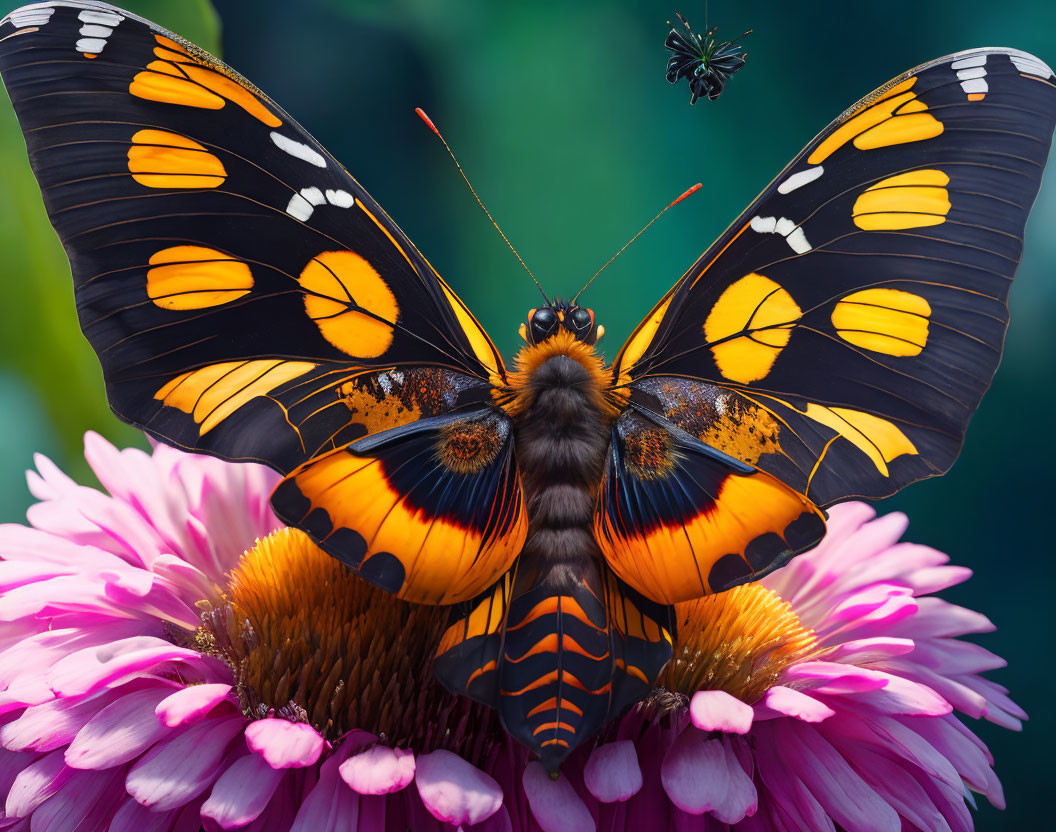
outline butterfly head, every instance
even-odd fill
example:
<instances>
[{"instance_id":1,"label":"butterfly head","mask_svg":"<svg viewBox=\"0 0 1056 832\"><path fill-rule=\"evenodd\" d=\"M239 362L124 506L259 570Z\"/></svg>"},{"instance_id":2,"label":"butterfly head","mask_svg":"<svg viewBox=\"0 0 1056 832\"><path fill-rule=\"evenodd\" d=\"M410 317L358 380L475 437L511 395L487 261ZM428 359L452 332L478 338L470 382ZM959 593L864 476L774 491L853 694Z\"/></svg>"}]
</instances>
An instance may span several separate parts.
<instances>
[{"instance_id":1,"label":"butterfly head","mask_svg":"<svg viewBox=\"0 0 1056 832\"><path fill-rule=\"evenodd\" d=\"M540 344L563 330L571 333L576 340L592 345L604 334L604 327L596 323L594 311L576 304L556 299L546 306L529 310L526 323L520 326L520 335L530 345Z\"/></svg>"}]
</instances>

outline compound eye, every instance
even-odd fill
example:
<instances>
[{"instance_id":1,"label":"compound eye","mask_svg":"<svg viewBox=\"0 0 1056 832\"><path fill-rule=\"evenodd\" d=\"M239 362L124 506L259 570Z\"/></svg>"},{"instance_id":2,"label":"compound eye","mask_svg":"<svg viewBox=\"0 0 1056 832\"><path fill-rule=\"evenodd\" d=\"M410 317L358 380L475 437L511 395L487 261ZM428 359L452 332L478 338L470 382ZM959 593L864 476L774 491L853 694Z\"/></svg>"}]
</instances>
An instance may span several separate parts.
<instances>
[{"instance_id":1,"label":"compound eye","mask_svg":"<svg viewBox=\"0 0 1056 832\"><path fill-rule=\"evenodd\" d=\"M537 343L547 338L555 332L559 324L558 318L555 312L548 308L541 308L534 313L531 317L530 324L533 341Z\"/></svg>"},{"instance_id":2,"label":"compound eye","mask_svg":"<svg viewBox=\"0 0 1056 832\"><path fill-rule=\"evenodd\" d=\"M589 310L581 308L577 308L571 314L571 321L574 329L577 333L589 331L593 325L593 317Z\"/></svg>"}]
</instances>

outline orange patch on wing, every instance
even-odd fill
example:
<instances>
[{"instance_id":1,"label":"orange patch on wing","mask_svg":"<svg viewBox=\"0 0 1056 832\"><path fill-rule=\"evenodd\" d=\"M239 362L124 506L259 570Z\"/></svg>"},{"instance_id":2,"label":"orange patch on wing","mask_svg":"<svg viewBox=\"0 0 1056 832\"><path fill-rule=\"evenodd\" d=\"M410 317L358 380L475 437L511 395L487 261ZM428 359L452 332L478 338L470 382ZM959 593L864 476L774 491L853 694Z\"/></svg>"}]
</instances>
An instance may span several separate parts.
<instances>
[{"instance_id":1,"label":"orange patch on wing","mask_svg":"<svg viewBox=\"0 0 1056 832\"><path fill-rule=\"evenodd\" d=\"M894 423L871 414L846 408L828 407L810 402L802 413L809 418L831 429L865 454L883 477L890 476L887 464L902 455L920 453L912 442Z\"/></svg>"},{"instance_id":2,"label":"orange patch on wing","mask_svg":"<svg viewBox=\"0 0 1056 832\"><path fill-rule=\"evenodd\" d=\"M132 95L142 99L203 109L221 110L226 104L223 98L181 76L178 72L171 71L168 65L163 72L150 69L137 73L129 87L129 91Z\"/></svg>"},{"instance_id":3,"label":"orange patch on wing","mask_svg":"<svg viewBox=\"0 0 1056 832\"><path fill-rule=\"evenodd\" d=\"M931 308L926 299L913 293L887 288L872 288L853 293L838 301L831 314L831 320L838 336L849 343L871 351L899 357L920 355L927 343Z\"/></svg>"},{"instance_id":4,"label":"orange patch on wing","mask_svg":"<svg viewBox=\"0 0 1056 832\"><path fill-rule=\"evenodd\" d=\"M712 573L717 563L730 555L743 562L734 572L748 575L763 568L753 569L745 552L753 542L769 534L784 538L790 525L805 515L823 518L822 512L804 496L785 486L772 476L760 471L746 476L731 474L724 479L712 504L696 515L684 517L680 522L663 523L633 536L623 536L612 523L609 512L603 506L595 515L595 536L609 565L622 580L654 602L669 604L691 600L726 588L719 579L730 571L720 566L720 573Z\"/></svg>"},{"instance_id":5,"label":"orange patch on wing","mask_svg":"<svg viewBox=\"0 0 1056 832\"><path fill-rule=\"evenodd\" d=\"M501 582L496 587L494 592L483 600L464 618L450 625L444 633L436 650L438 656L447 652L464 641L477 637L493 635L498 632L505 618L506 606L505 594L509 589L505 582Z\"/></svg>"},{"instance_id":6,"label":"orange patch on wing","mask_svg":"<svg viewBox=\"0 0 1056 832\"><path fill-rule=\"evenodd\" d=\"M127 156L129 170L136 182L147 187L164 189L173 188L216 188L225 181L227 174L221 160L197 142L175 133L153 129L146 129L135 132Z\"/></svg>"},{"instance_id":7,"label":"orange patch on wing","mask_svg":"<svg viewBox=\"0 0 1056 832\"><path fill-rule=\"evenodd\" d=\"M844 145L852 141L856 149L865 150L923 140L937 136L943 132L943 124L927 111L927 106L911 90L916 81L915 76L894 86L849 117L815 148L808 158L809 165L819 164Z\"/></svg>"},{"instance_id":8,"label":"orange patch on wing","mask_svg":"<svg viewBox=\"0 0 1056 832\"><path fill-rule=\"evenodd\" d=\"M942 224L952 207L947 186L950 180L948 174L936 169L922 169L907 172L884 179L871 186L858 196L852 210L853 221L857 227L866 230L897 230Z\"/></svg>"},{"instance_id":9,"label":"orange patch on wing","mask_svg":"<svg viewBox=\"0 0 1056 832\"><path fill-rule=\"evenodd\" d=\"M326 510L333 533L342 529L352 530L363 538L366 547L359 569L370 571L372 558L382 555L394 558L402 565L404 580L394 594L408 601L429 604L452 604L470 600L481 593L507 571L521 548L527 532L527 519L522 498L518 500L518 516L504 536L485 539L482 534L451 519L432 516L408 503L388 482L381 461L374 457L354 455L342 448L307 463L287 477L314 508Z\"/></svg>"},{"instance_id":10,"label":"orange patch on wing","mask_svg":"<svg viewBox=\"0 0 1056 832\"><path fill-rule=\"evenodd\" d=\"M229 100L264 124L272 128L281 126L282 122L260 99L255 93L224 73L221 68L202 63L176 42L162 36L156 36L159 46L154 49L155 56L160 59L151 62L145 70L135 74L128 91L133 95L147 100L205 109L222 109Z\"/></svg>"},{"instance_id":11,"label":"orange patch on wing","mask_svg":"<svg viewBox=\"0 0 1056 832\"><path fill-rule=\"evenodd\" d=\"M395 297L384 280L365 258L351 251L330 251L320 253L309 262L297 280L303 290L306 314L315 322L324 338L340 351L357 358L375 358L383 354L392 342L399 309Z\"/></svg>"},{"instance_id":12,"label":"orange patch on wing","mask_svg":"<svg viewBox=\"0 0 1056 832\"><path fill-rule=\"evenodd\" d=\"M750 273L729 286L712 307L702 328L718 368L724 378L741 383L749 383L767 377L780 352L788 345L792 330L803 313L790 294L775 282L760 274Z\"/></svg>"},{"instance_id":13,"label":"orange patch on wing","mask_svg":"<svg viewBox=\"0 0 1056 832\"><path fill-rule=\"evenodd\" d=\"M256 397L263 396L281 385L314 369L317 365L309 362L268 359L217 363L183 373L170 380L154 394L155 399L191 415L203 436Z\"/></svg>"},{"instance_id":14,"label":"orange patch on wing","mask_svg":"<svg viewBox=\"0 0 1056 832\"><path fill-rule=\"evenodd\" d=\"M147 271L147 294L157 306L166 309L184 311L219 306L238 299L248 294L253 285L253 276L247 264L219 251L207 247L186 245L162 249L150 257L149 263L152 267Z\"/></svg>"},{"instance_id":15,"label":"orange patch on wing","mask_svg":"<svg viewBox=\"0 0 1056 832\"><path fill-rule=\"evenodd\" d=\"M176 41L164 35L155 34L155 41L162 46L176 51L189 56L187 49L182 45Z\"/></svg>"}]
</instances>

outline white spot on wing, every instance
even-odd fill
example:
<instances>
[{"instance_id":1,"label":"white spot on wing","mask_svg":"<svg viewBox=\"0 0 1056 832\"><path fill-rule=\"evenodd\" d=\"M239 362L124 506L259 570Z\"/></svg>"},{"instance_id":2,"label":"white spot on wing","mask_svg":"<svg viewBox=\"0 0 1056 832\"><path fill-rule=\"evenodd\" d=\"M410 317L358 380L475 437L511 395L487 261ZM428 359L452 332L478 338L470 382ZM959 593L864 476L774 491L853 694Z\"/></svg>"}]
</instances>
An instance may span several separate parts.
<instances>
[{"instance_id":1,"label":"white spot on wing","mask_svg":"<svg viewBox=\"0 0 1056 832\"><path fill-rule=\"evenodd\" d=\"M786 240L792 249L798 254L803 254L810 251L812 248L806 238L802 228L796 228L786 236Z\"/></svg>"},{"instance_id":2,"label":"white spot on wing","mask_svg":"<svg viewBox=\"0 0 1056 832\"><path fill-rule=\"evenodd\" d=\"M113 29L108 27L94 24L87 24L81 27L80 34L84 37L89 37L106 39L113 33Z\"/></svg>"},{"instance_id":3,"label":"white spot on wing","mask_svg":"<svg viewBox=\"0 0 1056 832\"><path fill-rule=\"evenodd\" d=\"M1032 75L1046 79L1054 76L1054 74L1051 68L1037 57L1025 52L1014 51L1009 53L1010 60L1021 73Z\"/></svg>"},{"instance_id":4,"label":"white spot on wing","mask_svg":"<svg viewBox=\"0 0 1056 832\"><path fill-rule=\"evenodd\" d=\"M988 92L988 85L986 80L981 78L977 78L960 82L962 89L966 94L971 94L980 93L984 94Z\"/></svg>"},{"instance_id":5,"label":"white spot on wing","mask_svg":"<svg viewBox=\"0 0 1056 832\"><path fill-rule=\"evenodd\" d=\"M86 9L79 14L79 18L83 23L100 24L112 27L117 26L124 18L116 13Z\"/></svg>"},{"instance_id":6,"label":"white spot on wing","mask_svg":"<svg viewBox=\"0 0 1056 832\"><path fill-rule=\"evenodd\" d=\"M322 193L318 187L310 187L302 188L300 192L301 196L310 203L315 206L325 204L326 201Z\"/></svg>"},{"instance_id":7,"label":"white spot on wing","mask_svg":"<svg viewBox=\"0 0 1056 832\"><path fill-rule=\"evenodd\" d=\"M81 38L76 43L76 50L82 52L96 54L102 52L106 45L106 40L101 38Z\"/></svg>"},{"instance_id":8,"label":"white spot on wing","mask_svg":"<svg viewBox=\"0 0 1056 832\"><path fill-rule=\"evenodd\" d=\"M403 371L393 370L389 372L390 377L399 384L402 385L404 384L405 378Z\"/></svg>"},{"instance_id":9,"label":"white spot on wing","mask_svg":"<svg viewBox=\"0 0 1056 832\"><path fill-rule=\"evenodd\" d=\"M10 13L7 18L17 28L23 28L31 26L43 26L47 24L54 12L54 8L40 7L39 5L21 8Z\"/></svg>"},{"instance_id":10,"label":"white spot on wing","mask_svg":"<svg viewBox=\"0 0 1056 832\"><path fill-rule=\"evenodd\" d=\"M308 220L312 215L314 209L311 203L303 196L299 193L292 195L285 212L292 217L303 222Z\"/></svg>"},{"instance_id":11,"label":"white spot on wing","mask_svg":"<svg viewBox=\"0 0 1056 832\"><path fill-rule=\"evenodd\" d=\"M950 66L955 70L960 70L966 68L982 66L986 64L987 54L980 54L974 55L952 62Z\"/></svg>"},{"instance_id":12,"label":"white spot on wing","mask_svg":"<svg viewBox=\"0 0 1056 832\"><path fill-rule=\"evenodd\" d=\"M796 173L791 175L778 186L778 192L782 194L786 194L806 185L820 177L824 171L823 166L818 165Z\"/></svg>"},{"instance_id":13,"label":"white spot on wing","mask_svg":"<svg viewBox=\"0 0 1056 832\"><path fill-rule=\"evenodd\" d=\"M327 201L332 205L343 208L348 208L354 206L354 200L353 195L344 190L327 190L325 193Z\"/></svg>"},{"instance_id":14,"label":"white spot on wing","mask_svg":"<svg viewBox=\"0 0 1056 832\"><path fill-rule=\"evenodd\" d=\"M273 130L270 135L273 142L279 149L294 157L319 167L326 168L326 159L313 148L305 144L289 138Z\"/></svg>"},{"instance_id":15,"label":"white spot on wing","mask_svg":"<svg viewBox=\"0 0 1056 832\"><path fill-rule=\"evenodd\" d=\"M758 233L776 233L784 237L791 248L798 254L806 253L812 249L802 228L796 226L795 222L787 218L764 217L756 216L750 222L751 228Z\"/></svg>"},{"instance_id":16,"label":"white spot on wing","mask_svg":"<svg viewBox=\"0 0 1056 832\"><path fill-rule=\"evenodd\" d=\"M775 233L777 221L775 217L761 217L757 216L752 218L750 224L752 229L759 233Z\"/></svg>"}]
</instances>

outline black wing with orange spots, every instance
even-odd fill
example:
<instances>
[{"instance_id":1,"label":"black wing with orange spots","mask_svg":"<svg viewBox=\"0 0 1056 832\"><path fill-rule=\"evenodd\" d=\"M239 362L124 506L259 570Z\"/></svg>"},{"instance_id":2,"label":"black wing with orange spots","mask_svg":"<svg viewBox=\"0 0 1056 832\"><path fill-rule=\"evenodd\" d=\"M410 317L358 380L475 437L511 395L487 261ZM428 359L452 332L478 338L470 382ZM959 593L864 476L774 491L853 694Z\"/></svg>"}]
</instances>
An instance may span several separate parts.
<instances>
[{"instance_id":1,"label":"black wing with orange spots","mask_svg":"<svg viewBox=\"0 0 1056 832\"><path fill-rule=\"evenodd\" d=\"M0 71L17 113L48 212L71 260L81 325L102 363L111 405L120 417L169 442L229 458L262 460L287 470L321 448L332 448L346 413L340 391L355 371L430 364L487 381L504 375L500 357L470 314L383 210L335 160L277 105L233 71L176 35L105 3L54 1L18 9L0 22ZM308 398L333 413L301 423L289 414Z\"/></svg>"},{"instance_id":2,"label":"black wing with orange spots","mask_svg":"<svg viewBox=\"0 0 1056 832\"><path fill-rule=\"evenodd\" d=\"M731 395L696 408L681 390L669 396L656 386L642 393L663 416L679 410L681 421L732 450L734 456L771 472L821 505L852 495L884 497L911 481L947 470L958 451L969 419L997 367L1006 327L1008 288L1021 254L1024 225L1040 183L1056 118L1056 83L1051 70L1035 57L1008 49L979 49L950 56L908 72L866 97L827 128L789 165L660 302L625 345L613 369L625 384L648 378L681 377L719 385ZM741 422L758 429L744 437Z\"/></svg>"},{"instance_id":3,"label":"black wing with orange spots","mask_svg":"<svg viewBox=\"0 0 1056 832\"><path fill-rule=\"evenodd\" d=\"M81 325L101 361L111 406L120 417L170 444L235 460L258 460L289 475L273 499L282 517L307 529L322 546L379 585L415 600L449 603L473 597L505 571L524 537L524 509L506 418L490 408L490 388L506 379L501 359L481 327L408 239L344 168L277 105L223 64L170 32L104 2L43 2L14 11L0 22L0 73L15 107L49 215L70 258ZM349 443L388 430L472 412L460 449L455 426L392 441L371 458L360 456ZM386 517L345 511L362 499ZM451 453L439 461L432 445L442 433ZM442 486L442 495L423 494L422 482ZM363 469L341 482L335 476L359 465ZM392 454L408 456L394 468Z\"/></svg>"},{"instance_id":4,"label":"black wing with orange spots","mask_svg":"<svg viewBox=\"0 0 1056 832\"><path fill-rule=\"evenodd\" d=\"M1039 187L1056 119L1056 78L1043 62L1021 51L993 48L960 52L909 71L863 99L824 130L765 190L650 312L623 347L613 366L613 383L643 415L673 426L760 472L754 475L723 474L725 487L709 476L694 485L708 497L675 513L676 500L664 498L665 519L648 510L650 490L656 499L684 477L682 466L645 480L627 473L626 446L641 430L617 439L597 527L617 573L657 600L672 596L699 567L699 584L708 583L714 555L732 554L725 572L748 581L801 548L753 506L729 500L726 489L768 476L787 491L786 502L804 498L821 507L851 496L883 497L918 479L946 472L959 452L967 425L998 365L1008 319L1007 293L1022 251L1023 226ZM634 580L630 574L658 530L718 523L726 512L745 524L732 539L713 540L708 555L684 561L666 578L660 567Z\"/></svg>"}]
</instances>

